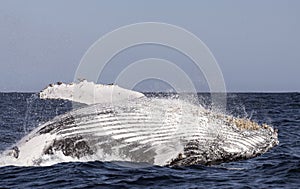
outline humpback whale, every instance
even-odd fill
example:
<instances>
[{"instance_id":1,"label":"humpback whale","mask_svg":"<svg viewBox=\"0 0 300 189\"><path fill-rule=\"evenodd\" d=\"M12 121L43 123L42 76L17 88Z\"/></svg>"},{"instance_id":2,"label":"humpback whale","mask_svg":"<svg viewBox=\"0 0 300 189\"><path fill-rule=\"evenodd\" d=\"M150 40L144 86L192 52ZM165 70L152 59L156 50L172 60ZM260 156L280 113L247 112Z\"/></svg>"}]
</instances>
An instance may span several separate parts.
<instances>
[{"instance_id":1,"label":"humpback whale","mask_svg":"<svg viewBox=\"0 0 300 189\"><path fill-rule=\"evenodd\" d=\"M207 110L200 106L178 99L171 99L149 98L138 95L140 97L123 100L113 103L102 102L77 109L58 116L34 129L10 149L3 152L0 162L7 164L20 165L49 165L60 162L69 161L121 161L144 162L151 164L165 166L185 166L197 164L211 165L252 158L264 153L278 144L277 130L265 124L260 125L247 119L241 119Z\"/></svg>"}]
</instances>

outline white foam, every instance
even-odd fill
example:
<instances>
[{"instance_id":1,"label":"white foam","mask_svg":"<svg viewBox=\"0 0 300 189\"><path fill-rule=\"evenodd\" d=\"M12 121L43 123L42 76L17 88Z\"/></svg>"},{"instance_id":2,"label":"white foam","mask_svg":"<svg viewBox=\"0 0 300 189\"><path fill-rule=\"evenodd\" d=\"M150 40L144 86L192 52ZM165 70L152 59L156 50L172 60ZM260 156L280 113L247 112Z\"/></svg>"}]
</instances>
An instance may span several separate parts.
<instances>
[{"instance_id":1,"label":"white foam","mask_svg":"<svg viewBox=\"0 0 300 189\"><path fill-rule=\"evenodd\" d=\"M46 88L39 93L40 99L62 99L69 100L90 105L90 104L103 103L111 103L116 101L127 100L143 97L144 95L141 93L123 88L116 85L108 85L96 84L85 80L78 83L73 83L69 84L61 83L51 84Z\"/></svg>"}]
</instances>

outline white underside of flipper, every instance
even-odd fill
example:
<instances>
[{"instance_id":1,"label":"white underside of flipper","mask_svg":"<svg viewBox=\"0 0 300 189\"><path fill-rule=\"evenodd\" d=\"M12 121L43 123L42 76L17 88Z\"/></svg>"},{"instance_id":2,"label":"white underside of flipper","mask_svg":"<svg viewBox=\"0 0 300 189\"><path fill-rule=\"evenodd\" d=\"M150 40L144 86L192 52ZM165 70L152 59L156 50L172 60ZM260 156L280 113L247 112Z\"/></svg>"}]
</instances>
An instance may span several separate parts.
<instances>
[{"instance_id":1,"label":"white underside of flipper","mask_svg":"<svg viewBox=\"0 0 300 189\"><path fill-rule=\"evenodd\" d=\"M51 84L46 88L39 93L39 97L42 99L63 99L86 104L89 105L99 103L113 103L117 101L128 100L143 97L144 94L134 91L122 88L116 85L108 85L96 84L85 80L78 83L73 83L69 84L61 83Z\"/></svg>"}]
</instances>

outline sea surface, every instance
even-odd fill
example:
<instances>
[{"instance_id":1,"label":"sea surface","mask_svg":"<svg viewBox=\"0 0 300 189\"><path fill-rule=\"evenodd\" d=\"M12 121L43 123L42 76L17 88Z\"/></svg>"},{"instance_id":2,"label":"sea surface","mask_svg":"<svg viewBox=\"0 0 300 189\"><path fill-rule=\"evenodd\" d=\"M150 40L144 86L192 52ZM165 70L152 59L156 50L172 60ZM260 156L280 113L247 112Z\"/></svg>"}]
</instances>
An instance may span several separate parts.
<instances>
[{"instance_id":1,"label":"sea surface","mask_svg":"<svg viewBox=\"0 0 300 189\"><path fill-rule=\"evenodd\" d=\"M8 166L0 167L0 188L123 188L300 188L300 93L229 93L227 101L227 113L239 117L246 117L261 123L267 123L279 130L279 145L261 156L248 160L223 164L209 167L200 165L186 167L174 168L155 166L141 166L137 163L119 162L102 162L98 161L88 162L78 162L62 163L46 167L24 167ZM72 102L61 100L40 100L36 95L29 93L0 93L0 152L13 145L31 130L46 121L51 119L55 116L71 110ZM209 107L209 94L198 94L199 100ZM145 94L149 96L168 96L163 94Z\"/></svg>"}]
</instances>

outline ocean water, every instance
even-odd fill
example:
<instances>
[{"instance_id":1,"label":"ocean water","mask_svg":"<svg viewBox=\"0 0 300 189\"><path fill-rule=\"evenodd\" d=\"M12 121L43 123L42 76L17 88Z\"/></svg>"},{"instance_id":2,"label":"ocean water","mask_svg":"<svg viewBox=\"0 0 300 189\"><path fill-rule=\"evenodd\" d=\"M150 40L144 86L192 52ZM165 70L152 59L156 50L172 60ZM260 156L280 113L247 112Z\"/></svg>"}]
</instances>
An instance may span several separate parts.
<instances>
[{"instance_id":1,"label":"ocean water","mask_svg":"<svg viewBox=\"0 0 300 189\"><path fill-rule=\"evenodd\" d=\"M102 162L98 161L79 163L81 162L62 163L46 167L24 167L8 166L0 167L0 188L118 188L239 188L300 188L300 93L229 93L228 98L227 113L239 117L247 117L260 123L267 123L279 130L279 138L280 144L268 152L253 159L207 167L208 166L197 165L186 167L174 168L155 166L145 166L139 163L119 162ZM62 100L40 100L34 94L26 93L0 93L0 152L11 146L39 124L51 119L55 116L70 110L72 106L70 102ZM207 105L209 101L209 94L198 94L200 101ZM163 94L146 94L150 96L167 96Z\"/></svg>"}]
</instances>

